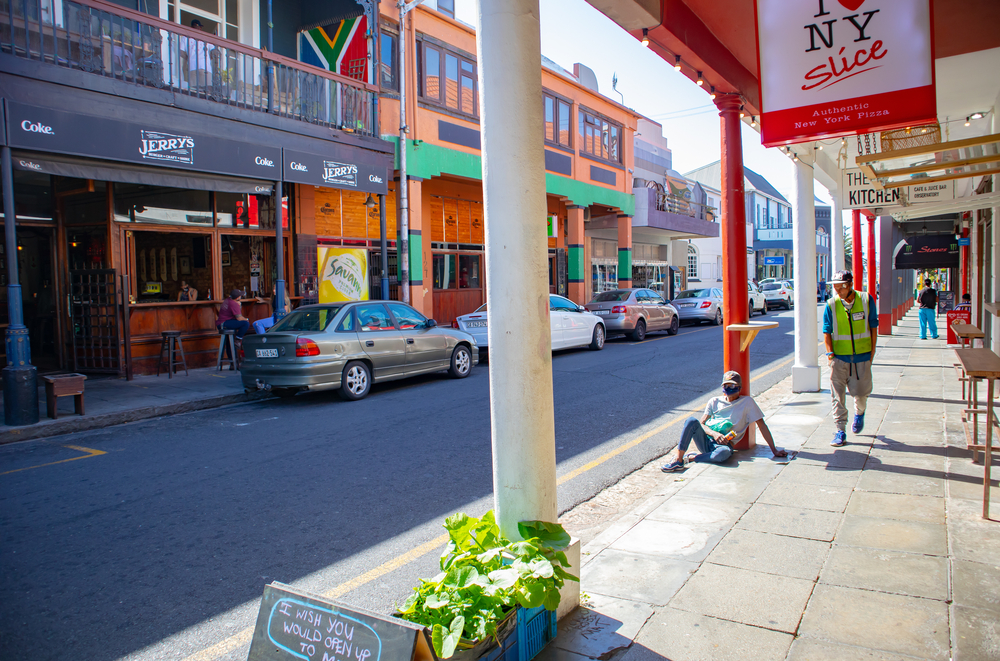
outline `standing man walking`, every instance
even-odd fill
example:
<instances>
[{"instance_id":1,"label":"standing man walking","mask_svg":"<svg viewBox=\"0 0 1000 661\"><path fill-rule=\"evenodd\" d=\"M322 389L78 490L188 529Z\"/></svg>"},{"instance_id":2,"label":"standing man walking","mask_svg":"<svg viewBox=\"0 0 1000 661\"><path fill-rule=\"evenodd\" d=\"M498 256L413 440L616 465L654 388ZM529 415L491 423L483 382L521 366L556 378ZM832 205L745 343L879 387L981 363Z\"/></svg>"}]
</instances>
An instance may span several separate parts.
<instances>
[{"instance_id":1,"label":"standing man walking","mask_svg":"<svg viewBox=\"0 0 1000 661\"><path fill-rule=\"evenodd\" d=\"M919 309L920 339L927 339L927 329L930 328L932 339L938 339L938 331L936 323L937 305L937 291L933 288L931 279L924 279L925 287L921 290L918 297Z\"/></svg>"},{"instance_id":2,"label":"standing man walking","mask_svg":"<svg viewBox=\"0 0 1000 661\"><path fill-rule=\"evenodd\" d=\"M833 415L837 428L830 445L841 446L846 445L846 425L848 413L845 403L846 391L853 397L855 412L852 429L856 435L863 431L867 399L872 391L872 359L875 349L878 330L878 317L875 300L871 295L855 291L853 285L853 274L849 271L838 271L830 282L834 290L834 295L825 306L823 321L824 340L831 369L830 379Z\"/></svg>"}]
</instances>

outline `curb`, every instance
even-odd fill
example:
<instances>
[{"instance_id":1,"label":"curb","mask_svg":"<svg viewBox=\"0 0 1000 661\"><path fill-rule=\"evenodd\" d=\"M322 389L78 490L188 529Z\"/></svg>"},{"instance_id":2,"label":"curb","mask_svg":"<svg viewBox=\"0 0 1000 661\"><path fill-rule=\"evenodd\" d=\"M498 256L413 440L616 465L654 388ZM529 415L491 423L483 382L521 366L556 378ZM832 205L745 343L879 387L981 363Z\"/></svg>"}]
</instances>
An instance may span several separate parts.
<instances>
[{"instance_id":1,"label":"curb","mask_svg":"<svg viewBox=\"0 0 1000 661\"><path fill-rule=\"evenodd\" d=\"M178 414L220 407L234 404L271 398L269 393L257 392L249 393L240 393L207 398L194 401L187 401L116 412L93 416L76 416L71 414L67 417L34 425L14 428L0 432L0 445L109 427L169 415Z\"/></svg>"}]
</instances>

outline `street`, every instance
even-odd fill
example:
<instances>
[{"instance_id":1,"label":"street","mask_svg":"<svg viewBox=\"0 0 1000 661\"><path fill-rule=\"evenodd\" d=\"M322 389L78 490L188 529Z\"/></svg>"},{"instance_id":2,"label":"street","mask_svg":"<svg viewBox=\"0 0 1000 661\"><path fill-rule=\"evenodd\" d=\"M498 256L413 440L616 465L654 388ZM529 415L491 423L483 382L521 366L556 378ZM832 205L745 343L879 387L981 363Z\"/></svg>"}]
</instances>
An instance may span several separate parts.
<instances>
[{"instance_id":1,"label":"street","mask_svg":"<svg viewBox=\"0 0 1000 661\"><path fill-rule=\"evenodd\" d=\"M435 574L441 521L458 510L479 514L493 506L487 365L481 363L467 380L452 380L443 374L375 386L368 399L348 403L328 392L204 411L0 448L0 659L187 659L243 659L264 584L277 580L380 612L389 612L406 597L418 576ZM553 356L554 393L560 512L586 500L677 444L681 420L717 393L722 370L721 326L684 326L676 337L653 333L642 343L613 337L602 351L564 351ZM780 328L761 332L751 349L752 391L758 394L788 375L792 364L794 312L781 311L763 318L780 321Z\"/></svg>"}]
</instances>

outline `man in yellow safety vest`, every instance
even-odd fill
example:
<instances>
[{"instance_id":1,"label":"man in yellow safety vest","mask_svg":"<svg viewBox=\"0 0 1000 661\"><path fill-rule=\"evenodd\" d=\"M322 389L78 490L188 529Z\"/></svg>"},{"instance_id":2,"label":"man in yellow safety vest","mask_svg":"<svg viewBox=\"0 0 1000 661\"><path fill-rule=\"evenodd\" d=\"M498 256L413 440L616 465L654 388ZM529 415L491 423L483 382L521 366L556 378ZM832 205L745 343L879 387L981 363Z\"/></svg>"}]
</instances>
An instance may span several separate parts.
<instances>
[{"instance_id":1,"label":"man in yellow safety vest","mask_svg":"<svg viewBox=\"0 0 1000 661\"><path fill-rule=\"evenodd\" d=\"M831 281L835 295L828 301L824 311L823 322L824 339L831 370L830 378L833 413L837 429L830 445L841 446L846 444L846 427L848 411L845 405L846 390L853 396L855 412L852 429L855 434L862 433L867 400L872 391L872 358L875 351L878 329L878 318L875 300L871 295L854 291L853 276L850 271L838 271Z\"/></svg>"}]
</instances>

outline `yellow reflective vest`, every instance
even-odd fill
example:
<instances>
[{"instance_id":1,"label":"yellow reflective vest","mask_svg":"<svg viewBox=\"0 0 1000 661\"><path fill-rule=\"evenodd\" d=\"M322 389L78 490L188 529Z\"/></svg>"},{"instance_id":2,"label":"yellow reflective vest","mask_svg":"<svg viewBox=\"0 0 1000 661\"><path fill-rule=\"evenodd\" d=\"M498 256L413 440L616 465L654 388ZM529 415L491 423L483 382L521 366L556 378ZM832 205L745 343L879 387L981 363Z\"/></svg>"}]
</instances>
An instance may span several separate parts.
<instances>
[{"instance_id":1,"label":"yellow reflective vest","mask_svg":"<svg viewBox=\"0 0 1000 661\"><path fill-rule=\"evenodd\" d=\"M868 353L872 352L871 331L869 325L869 297L866 293L854 291L854 301L849 311L840 296L835 296L826 303L831 307L833 322L833 351L835 355L851 355Z\"/></svg>"}]
</instances>

